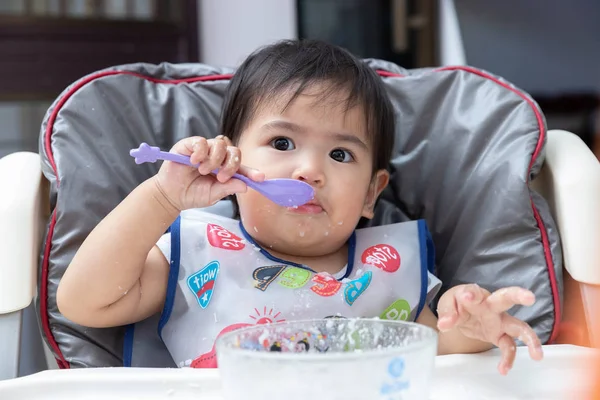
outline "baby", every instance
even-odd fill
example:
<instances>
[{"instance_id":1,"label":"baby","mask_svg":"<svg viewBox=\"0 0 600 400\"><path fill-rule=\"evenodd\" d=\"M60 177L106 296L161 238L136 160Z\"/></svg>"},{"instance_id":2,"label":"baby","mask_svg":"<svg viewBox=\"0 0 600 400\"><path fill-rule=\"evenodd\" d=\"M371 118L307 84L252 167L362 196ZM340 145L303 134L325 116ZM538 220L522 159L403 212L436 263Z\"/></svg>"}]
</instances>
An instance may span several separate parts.
<instances>
[{"instance_id":1,"label":"baby","mask_svg":"<svg viewBox=\"0 0 600 400\"><path fill-rule=\"evenodd\" d=\"M67 269L58 288L57 301L62 315L79 324L91 327L109 327L135 323L162 312L158 331L178 366L215 367L214 341L220 334L244 326L288 320L334 317L372 317L415 321L439 330L438 354L482 352L498 345L502 354L498 369L504 375L511 368L516 353L515 337L527 344L532 359L542 359L541 343L531 327L505 312L515 305L533 305L534 293L514 286L490 293L474 284L454 286L440 297L436 316L428 306L441 285L433 274L431 241L423 220L357 230L362 220L372 218L377 198L389 182L388 164L394 147L395 115L380 78L366 64L340 48L317 41L284 41L261 49L248 57L231 80L222 115L221 135L213 139L190 137L177 142L171 152L190 156L198 169L165 161L156 175L139 185L89 234ZM257 182L271 177L303 180L314 188L315 198L307 204L296 208L279 207L231 176L238 172ZM240 221L203 211L228 196L233 196ZM194 332L196 340L185 340L185 332Z\"/></svg>"}]
</instances>

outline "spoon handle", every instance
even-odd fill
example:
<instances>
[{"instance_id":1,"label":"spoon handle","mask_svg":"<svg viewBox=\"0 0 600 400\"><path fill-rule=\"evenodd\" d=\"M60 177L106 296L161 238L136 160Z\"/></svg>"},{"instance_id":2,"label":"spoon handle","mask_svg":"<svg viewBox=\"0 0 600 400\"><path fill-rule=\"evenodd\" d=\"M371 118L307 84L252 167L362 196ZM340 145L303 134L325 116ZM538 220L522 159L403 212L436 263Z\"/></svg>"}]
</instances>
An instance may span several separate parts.
<instances>
[{"instance_id":1,"label":"spoon handle","mask_svg":"<svg viewBox=\"0 0 600 400\"><path fill-rule=\"evenodd\" d=\"M143 142L138 149L134 149L130 151L130 155L135 158L135 162L139 164L147 162L155 162L158 160L170 161L190 166L196 168L198 168L200 164L192 164L189 156L169 152L161 151L159 147L151 146ZM250 187L255 188L255 182L243 175L236 173L232 176L242 181ZM211 171L214 175L218 173L218 169Z\"/></svg>"},{"instance_id":2,"label":"spoon handle","mask_svg":"<svg viewBox=\"0 0 600 400\"><path fill-rule=\"evenodd\" d=\"M161 151L159 150L156 154L156 160L162 160L171 161L190 166L196 168L198 168L200 164L192 164L189 156Z\"/></svg>"}]
</instances>

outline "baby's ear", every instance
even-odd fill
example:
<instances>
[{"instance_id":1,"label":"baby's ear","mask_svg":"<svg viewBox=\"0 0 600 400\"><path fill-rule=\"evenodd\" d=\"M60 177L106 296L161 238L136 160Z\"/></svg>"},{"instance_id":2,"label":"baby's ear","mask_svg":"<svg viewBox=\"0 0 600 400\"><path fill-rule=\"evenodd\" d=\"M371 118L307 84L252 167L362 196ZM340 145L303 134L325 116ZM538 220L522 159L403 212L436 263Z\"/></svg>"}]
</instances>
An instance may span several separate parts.
<instances>
[{"instance_id":1,"label":"baby's ear","mask_svg":"<svg viewBox=\"0 0 600 400\"><path fill-rule=\"evenodd\" d=\"M372 179L368 190L363 209L362 216L369 219L372 219L374 215L374 207L377 200L383 190L387 187L389 180L389 175L388 171L384 170L379 170Z\"/></svg>"}]
</instances>

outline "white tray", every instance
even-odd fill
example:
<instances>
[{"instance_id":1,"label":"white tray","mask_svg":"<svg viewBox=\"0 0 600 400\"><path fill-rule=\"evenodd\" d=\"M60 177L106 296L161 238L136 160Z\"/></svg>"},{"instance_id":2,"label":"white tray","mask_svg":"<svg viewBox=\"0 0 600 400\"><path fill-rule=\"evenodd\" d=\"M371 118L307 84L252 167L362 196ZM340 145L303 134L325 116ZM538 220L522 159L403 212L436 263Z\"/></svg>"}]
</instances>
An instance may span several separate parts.
<instances>
[{"instance_id":1,"label":"white tray","mask_svg":"<svg viewBox=\"0 0 600 400\"><path fill-rule=\"evenodd\" d=\"M567 399L585 399L592 385L592 359L600 360L598 350L566 345L544 346L545 358L542 362L530 361L525 348L519 348L513 370L505 378L497 373L496 366L500 358L497 350L475 355L454 355L437 357L435 379L430 399L434 400L443 399L479 400L496 399L538 399L542 400ZM122 399L127 400L222 400L218 370L115 368L95 369L53 370L7 381L0 381L0 400L47 400L51 399L70 400Z\"/></svg>"}]
</instances>

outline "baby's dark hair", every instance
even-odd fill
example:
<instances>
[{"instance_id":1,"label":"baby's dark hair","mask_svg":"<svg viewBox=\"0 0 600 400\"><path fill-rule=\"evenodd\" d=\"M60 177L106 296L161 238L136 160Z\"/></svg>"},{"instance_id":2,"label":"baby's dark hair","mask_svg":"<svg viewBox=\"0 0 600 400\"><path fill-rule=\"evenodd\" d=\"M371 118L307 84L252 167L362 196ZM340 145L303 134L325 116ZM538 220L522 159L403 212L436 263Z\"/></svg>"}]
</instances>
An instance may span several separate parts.
<instances>
[{"instance_id":1,"label":"baby's dark hair","mask_svg":"<svg viewBox=\"0 0 600 400\"><path fill-rule=\"evenodd\" d=\"M388 97L380 77L364 62L342 48L321 41L311 40L285 40L262 48L250 55L237 70L229 85L222 110L220 132L236 145L243 130L247 127L262 103L288 96L286 107L300 94L314 84L326 84L321 99L330 98L332 93L347 92L346 110L356 106L363 107L366 120L367 134L373 149L373 173L388 167L394 145L395 124L393 107Z\"/></svg>"}]
</instances>

